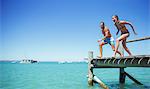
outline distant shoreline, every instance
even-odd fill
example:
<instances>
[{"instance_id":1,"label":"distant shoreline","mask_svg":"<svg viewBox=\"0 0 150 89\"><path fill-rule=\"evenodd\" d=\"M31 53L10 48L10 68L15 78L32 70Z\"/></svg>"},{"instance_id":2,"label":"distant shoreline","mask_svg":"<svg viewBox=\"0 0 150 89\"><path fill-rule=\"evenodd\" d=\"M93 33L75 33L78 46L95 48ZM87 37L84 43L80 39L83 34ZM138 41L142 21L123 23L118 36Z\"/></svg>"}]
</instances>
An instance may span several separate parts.
<instances>
[{"instance_id":1,"label":"distant shoreline","mask_svg":"<svg viewBox=\"0 0 150 89\"><path fill-rule=\"evenodd\" d=\"M62 63L86 63L86 61L65 61ZM22 60L0 60L0 62L15 62L13 61L17 62L20 62ZM56 63L61 63L61 61L37 61L41 63L47 62Z\"/></svg>"}]
</instances>

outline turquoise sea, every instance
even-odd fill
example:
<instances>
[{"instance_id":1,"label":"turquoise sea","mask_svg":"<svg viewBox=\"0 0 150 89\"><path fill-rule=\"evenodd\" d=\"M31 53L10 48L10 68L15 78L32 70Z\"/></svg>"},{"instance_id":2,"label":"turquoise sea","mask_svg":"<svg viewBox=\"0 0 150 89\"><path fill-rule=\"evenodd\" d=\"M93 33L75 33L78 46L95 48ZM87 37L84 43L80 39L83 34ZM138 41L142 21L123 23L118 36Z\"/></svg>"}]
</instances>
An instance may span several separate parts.
<instances>
[{"instance_id":1,"label":"turquoise sea","mask_svg":"<svg viewBox=\"0 0 150 89\"><path fill-rule=\"evenodd\" d=\"M56 62L43 62L32 64L25 64L6 62L0 62L0 89L101 89L98 84L94 84L94 86L92 87L88 86L87 81L87 76L86 78L87 72L87 63L68 63L60 64ZM150 68L125 68L126 71L137 79L145 85L138 85L133 82L128 78L126 78L126 82L124 88L125 89L150 89ZM102 80L108 85L110 89L120 89L119 86L119 69L113 69L109 68L111 69L94 69L94 74Z\"/></svg>"}]
</instances>

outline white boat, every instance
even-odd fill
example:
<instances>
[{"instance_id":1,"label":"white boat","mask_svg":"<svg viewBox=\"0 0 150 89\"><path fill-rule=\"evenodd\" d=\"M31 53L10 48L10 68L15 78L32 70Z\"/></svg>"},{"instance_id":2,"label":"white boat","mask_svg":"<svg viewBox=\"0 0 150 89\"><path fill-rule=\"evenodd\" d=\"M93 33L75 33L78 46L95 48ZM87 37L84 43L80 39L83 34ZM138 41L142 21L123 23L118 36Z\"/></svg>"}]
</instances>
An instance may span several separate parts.
<instances>
[{"instance_id":1,"label":"white boat","mask_svg":"<svg viewBox=\"0 0 150 89\"><path fill-rule=\"evenodd\" d=\"M17 61L13 61L10 63L17 63Z\"/></svg>"},{"instance_id":2,"label":"white boat","mask_svg":"<svg viewBox=\"0 0 150 89\"><path fill-rule=\"evenodd\" d=\"M37 61L35 60L28 59L24 59L19 62L21 63L28 63L26 64L31 63L37 63Z\"/></svg>"},{"instance_id":3,"label":"white boat","mask_svg":"<svg viewBox=\"0 0 150 89\"><path fill-rule=\"evenodd\" d=\"M66 61L59 61L58 64L62 64L66 63Z\"/></svg>"}]
</instances>

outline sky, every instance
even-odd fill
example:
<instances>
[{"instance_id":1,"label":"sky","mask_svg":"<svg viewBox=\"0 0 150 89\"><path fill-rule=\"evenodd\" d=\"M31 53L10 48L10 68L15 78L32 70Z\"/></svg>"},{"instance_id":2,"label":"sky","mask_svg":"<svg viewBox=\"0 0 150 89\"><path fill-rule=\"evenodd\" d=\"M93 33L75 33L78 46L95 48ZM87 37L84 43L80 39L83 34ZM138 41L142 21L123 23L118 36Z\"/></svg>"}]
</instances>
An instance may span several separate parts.
<instances>
[{"instance_id":1,"label":"sky","mask_svg":"<svg viewBox=\"0 0 150 89\"><path fill-rule=\"evenodd\" d=\"M104 36L101 33L99 26L100 21L104 21L106 25L110 30L111 33L115 39L120 36L120 34L116 36L117 29L111 19L112 15L119 15L120 20L124 20L128 21L132 23L138 35L134 35L132 30L128 25L127 27L131 34L128 40L135 39L143 37L150 36L150 0L0 0L0 21L1 19L0 26L0 56L0 60L20 60L24 58L35 59L39 61L64 61L62 60L71 61L77 61L84 60L88 55L88 51L93 51L95 58L99 53L99 45L96 41ZM150 54L150 41L142 41L140 42L126 44L131 51L133 55ZM109 45L105 45L103 48L103 56L112 56L113 53ZM125 55L129 55L126 53L125 51Z\"/></svg>"}]
</instances>

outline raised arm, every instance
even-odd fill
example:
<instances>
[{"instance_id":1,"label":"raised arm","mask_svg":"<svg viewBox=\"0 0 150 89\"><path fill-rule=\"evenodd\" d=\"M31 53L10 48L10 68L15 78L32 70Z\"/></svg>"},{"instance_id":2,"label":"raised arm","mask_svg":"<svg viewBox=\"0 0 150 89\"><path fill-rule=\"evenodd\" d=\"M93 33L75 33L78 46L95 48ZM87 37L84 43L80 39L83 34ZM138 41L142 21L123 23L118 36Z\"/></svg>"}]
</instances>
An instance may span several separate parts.
<instances>
[{"instance_id":1,"label":"raised arm","mask_svg":"<svg viewBox=\"0 0 150 89\"><path fill-rule=\"evenodd\" d=\"M120 23L125 24L131 25L130 26L132 29L135 35L137 35L137 33L136 33L134 28L132 24L130 22L124 21L120 21Z\"/></svg>"}]
</instances>

